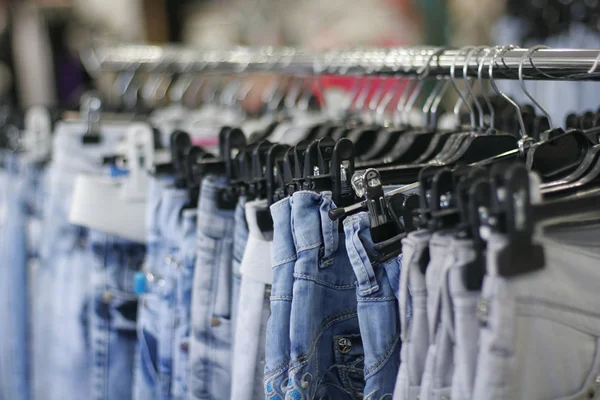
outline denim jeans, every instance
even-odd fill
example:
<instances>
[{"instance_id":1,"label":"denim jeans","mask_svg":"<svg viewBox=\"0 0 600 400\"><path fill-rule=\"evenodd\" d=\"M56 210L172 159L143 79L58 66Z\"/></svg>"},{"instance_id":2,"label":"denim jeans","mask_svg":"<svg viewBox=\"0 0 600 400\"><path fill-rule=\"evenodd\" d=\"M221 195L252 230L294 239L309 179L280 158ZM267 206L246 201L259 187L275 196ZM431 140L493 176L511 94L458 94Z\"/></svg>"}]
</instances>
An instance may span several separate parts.
<instances>
[{"instance_id":1,"label":"denim jeans","mask_svg":"<svg viewBox=\"0 0 600 400\"><path fill-rule=\"evenodd\" d=\"M533 272L508 278L499 275L498 255L507 245L506 237L493 233L488 240L487 271L478 310L480 322L480 342L473 398L484 400L495 399L600 399L600 316L598 312L598 300L600 248L598 238L600 227L596 226L561 228L560 232L537 238L545 253L545 268Z\"/></svg>"},{"instance_id":2,"label":"denim jeans","mask_svg":"<svg viewBox=\"0 0 600 400\"><path fill-rule=\"evenodd\" d=\"M259 226L257 215L258 211L268 211L267 202L263 200L259 200L246 203L246 217L249 233L246 247L240 268L241 278L241 286L239 295L238 316L234 338L231 399L242 400L262 400L265 396L263 388L264 367L266 336L266 327L270 312L270 301L272 278L272 274L270 258L273 235L272 231L262 232Z\"/></svg>"},{"instance_id":3,"label":"denim jeans","mask_svg":"<svg viewBox=\"0 0 600 400\"><path fill-rule=\"evenodd\" d=\"M196 231L197 209L188 209L183 211L182 216L182 229L180 259L180 264L177 270L175 315L176 321L174 334L173 357L173 368L172 397L177 400L181 400L186 398L188 392L189 370L190 372L189 359L190 315L194 269L196 258Z\"/></svg>"},{"instance_id":4,"label":"denim jeans","mask_svg":"<svg viewBox=\"0 0 600 400\"><path fill-rule=\"evenodd\" d=\"M92 294L90 312L90 332L91 354L93 358L91 370L91 390L90 399L101 400L119 400L132 398L133 365L137 341L136 326L138 302L133 290L134 274L141 269L145 254L145 245L118 238L91 230L89 241L93 261L92 268Z\"/></svg>"},{"instance_id":5,"label":"denim jeans","mask_svg":"<svg viewBox=\"0 0 600 400\"><path fill-rule=\"evenodd\" d=\"M356 277L350 272L352 267L348 258L343 234L339 230L339 222L329 220L328 211L335 207L331 199L331 193L295 192L292 198L292 224L297 254L297 260L294 267L294 284L290 325L291 359L286 399L311 398L353 399L362 395L364 388L364 353L357 314Z\"/></svg>"},{"instance_id":6,"label":"denim jeans","mask_svg":"<svg viewBox=\"0 0 600 400\"><path fill-rule=\"evenodd\" d=\"M453 335L455 339L454 354L454 374L452 378L452 384L451 399L456 400L470 400L473 395L473 389L476 371L479 340L479 323L477 317L477 306L481 292L468 290L463 279L464 270L466 265L475 260L476 252L472 240L466 239L455 239L452 244L456 262L449 269L447 278L450 297L444 304L448 304L446 312L454 312L454 323L450 318Z\"/></svg>"},{"instance_id":7,"label":"denim jeans","mask_svg":"<svg viewBox=\"0 0 600 400\"><path fill-rule=\"evenodd\" d=\"M402 241L402 250L403 266L400 277L400 321L402 328L401 337L402 341L401 356L401 361L393 397L396 400L417 400L420 393L421 384L429 342L427 314L427 290L425 280L425 275L421 272L420 264L429 250L429 242L432 235L427 230L411 232Z\"/></svg>"},{"instance_id":8,"label":"denim jeans","mask_svg":"<svg viewBox=\"0 0 600 400\"><path fill-rule=\"evenodd\" d=\"M158 361L159 395L160 400L171 400L171 387L173 363L173 348L176 318L175 314L176 308L176 287L178 271L181 266L181 260L180 251L182 224L181 216L183 207L188 203L189 196L185 189L171 188L166 188L163 192L162 204L159 213L159 227L165 252L165 257L158 265L158 273L162 280L162 284L157 288L160 297L159 314Z\"/></svg>"},{"instance_id":9,"label":"denim jeans","mask_svg":"<svg viewBox=\"0 0 600 400\"><path fill-rule=\"evenodd\" d=\"M232 288L232 335L235 335L236 329L236 325L238 318L238 309L240 292L242 279L240 269L248 239L248 225L246 221L246 213L245 208L246 200L246 196L240 196L236 207L234 219L234 236L233 249L232 272L233 279Z\"/></svg>"},{"instance_id":10,"label":"denim jeans","mask_svg":"<svg viewBox=\"0 0 600 400\"><path fill-rule=\"evenodd\" d=\"M444 281L443 277L449 266L455 261L451 252L452 232L442 231L433 234L429 244L430 260L426 273L427 301L427 313L429 336L429 346L422 379L420 400L428 400L450 398L453 372L453 345L448 330L448 322L441 313Z\"/></svg>"},{"instance_id":11,"label":"denim jeans","mask_svg":"<svg viewBox=\"0 0 600 400\"><path fill-rule=\"evenodd\" d=\"M400 271L399 259L397 254L389 259L382 262L371 262L369 256L380 256L370 235L370 219L368 213L362 212L346 218L344 222L346 241L346 247L357 281L356 295L358 303L358 317L364 349L364 374L366 382L364 393L364 399L372 399L391 398L393 393L400 362L400 327L398 303L398 294Z\"/></svg>"},{"instance_id":12,"label":"denim jeans","mask_svg":"<svg viewBox=\"0 0 600 400\"><path fill-rule=\"evenodd\" d=\"M103 127L103 140L97 144L83 144L82 137L85 131L84 124L64 122L57 125L54 141L53 160L49 168L48 193L44 207L44 221L41 244L40 264L36 281L36 307L34 314L34 360L35 398L46 400L58 399L62 400L88 398L90 394L90 367L91 363L89 333L90 279L91 275L89 247L87 243L87 229L71 225L68 220L75 177L80 173L108 173L101 168L103 157L116 153L118 143L126 131L125 126Z\"/></svg>"},{"instance_id":13,"label":"denim jeans","mask_svg":"<svg viewBox=\"0 0 600 400\"><path fill-rule=\"evenodd\" d=\"M270 300L270 316L267 324L266 339L264 383L265 396L267 400L283 400L287 391L288 373L291 352L290 339L290 323L293 293L294 277L294 268L297 257L291 222L291 198L286 198L274 204L270 207L273 223L272 263L273 279Z\"/></svg>"},{"instance_id":14,"label":"denim jeans","mask_svg":"<svg viewBox=\"0 0 600 400\"><path fill-rule=\"evenodd\" d=\"M162 273L161 266L166 256L166 249L160 226L160 220L159 216L163 205L163 194L172 181L172 177L168 176L150 178L146 207L147 234L146 255L144 270L147 276L147 292L139 296L138 325L138 347L136 353L136 361L134 379L134 400L150 400L159 398L158 359L158 352L160 305L160 296L159 285L165 283Z\"/></svg>"},{"instance_id":15,"label":"denim jeans","mask_svg":"<svg viewBox=\"0 0 600 400\"><path fill-rule=\"evenodd\" d=\"M42 166L29 162L15 153L8 153L3 156L5 173L3 177L10 186L3 186L2 215L0 250L0 289L5 299L0 304L0 347L0 364L3 368L0 372L0 396L7 399L26 400L30 398L30 374L29 357L31 352L30 339L30 293L38 257L39 231L42 215L42 205L40 200L43 195L43 180L44 172Z\"/></svg>"},{"instance_id":16,"label":"denim jeans","mask_svg":"<svg viewBox=\"0 0 600 400\"><path fill-rule=\"evenodd\" d=\"M197 256L192 297L192 330L190 351L191 375L189 393L189 399L228 399L230 395L231 379L231 348L232 340L231 301L234 210L219 207L219 192L227 186L226 179L210 176L203 179L198 208L197 241Z\"/></svg>"}]
</instances>

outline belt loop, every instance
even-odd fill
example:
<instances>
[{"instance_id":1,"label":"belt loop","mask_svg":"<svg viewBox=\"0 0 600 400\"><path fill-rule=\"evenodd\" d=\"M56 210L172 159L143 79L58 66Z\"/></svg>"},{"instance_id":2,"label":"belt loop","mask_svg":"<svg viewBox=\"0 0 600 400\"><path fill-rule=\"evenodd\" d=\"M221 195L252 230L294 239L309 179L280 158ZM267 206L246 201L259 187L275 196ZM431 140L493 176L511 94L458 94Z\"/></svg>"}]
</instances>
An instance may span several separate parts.
<instances>
[{"instance_id":1,"label":"belt loop","mask_svg":"<svg viewBox=\"0 0 600 400\"><path fill-rule=\"evenodd\" d=\"M344 224L346 240L346 247L350 261L357 279L357 283L360 296L368 296L378 291L379 287L374 270L365 248L360 238L360 233L362 229L368 228L361 225L360 219L356 217L350 217Z\"/></svg>"},{"instance_id":2,"label":"belt loop","mask_svg":"<svg viewBox=\"0 0 600 400\"><path fill-rule=\"evenodd\" d=\"M323 260L328 260L332 258L338 248L339 240L339 221L333 221L330 219L328 214L329 210L335 207L330 195L323 195L320 206L320 215L324 249ZM326 262L327 263L321 263L324 267L330 264Z\"/></svg>"}]
</instances>

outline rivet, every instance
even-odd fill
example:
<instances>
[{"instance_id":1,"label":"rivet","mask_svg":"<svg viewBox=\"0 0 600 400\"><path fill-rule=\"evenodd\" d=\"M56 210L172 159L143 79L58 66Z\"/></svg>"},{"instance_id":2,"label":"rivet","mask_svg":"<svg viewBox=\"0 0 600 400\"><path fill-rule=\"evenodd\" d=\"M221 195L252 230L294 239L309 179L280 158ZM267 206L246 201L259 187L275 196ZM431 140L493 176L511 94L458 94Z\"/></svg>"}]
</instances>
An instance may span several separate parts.
<instances>
[{"instance_id":1,"label":"rivet","mask_svg":"<svg viewBox=\"0 0 600 400\"><path fill-rule=\"evenodd\" d=\"M349 353L352 347L352 344L350 340L346 338L340 338L338 341L338 347L339 351L343 354Z\"/></svg>"}]
</instances>

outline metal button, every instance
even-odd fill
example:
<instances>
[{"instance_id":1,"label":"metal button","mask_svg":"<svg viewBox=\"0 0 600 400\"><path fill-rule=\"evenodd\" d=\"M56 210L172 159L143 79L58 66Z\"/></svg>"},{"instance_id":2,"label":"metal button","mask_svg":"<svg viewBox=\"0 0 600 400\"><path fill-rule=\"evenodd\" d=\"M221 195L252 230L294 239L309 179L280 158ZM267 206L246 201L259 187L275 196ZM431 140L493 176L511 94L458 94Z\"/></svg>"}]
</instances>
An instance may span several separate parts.
<instances>
[{"instance_id":1,"label":"metal button","mask_svg":"<svg viewBox=\"0 0 600 400\"><path fill-rule=\"evenodd\" d=\"M211 326L213 327L217 327L221 325L221 321L220 318L214 317L212 317L211 320Z\"/></svg>"},{"instance_id":2,"label":"metal button","mask_svg":"<svg viewBox=\"0 0 600 400\"><path fill-rule=\"evenodd\" d=\"M340 338L338 341L338 348L340 352L344 354L349 353L352 347L352 344L350 340L346 338Z\"/></svg>"}]
</instances>

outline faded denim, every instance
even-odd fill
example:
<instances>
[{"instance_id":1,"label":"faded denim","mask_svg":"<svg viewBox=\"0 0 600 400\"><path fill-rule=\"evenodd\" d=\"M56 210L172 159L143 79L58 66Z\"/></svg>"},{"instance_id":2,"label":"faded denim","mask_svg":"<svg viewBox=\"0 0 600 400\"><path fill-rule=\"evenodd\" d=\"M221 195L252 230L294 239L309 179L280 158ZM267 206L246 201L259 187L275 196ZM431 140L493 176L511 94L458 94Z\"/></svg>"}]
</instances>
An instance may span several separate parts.
<instances>
[{"instance_id":1,"label":"faded denim","mask_svg":"<svg viewBox=\"0 0 600 400\"><path fill-rule=\"evenodd\" d=\"M134 400L147 400L158 399L159 388L158 367L158 352L160 306L160 296L159 285L165 283L162 274L161 266L166 256L166 249L160 226L160 214L165 190L173 181L172 177L166 176L150 178L146 207L147 234L146 251L147 251L144 271L147 277L147 292L141 295L139 299L138 324L138 348L136 352L136 358L134 380Z\"/></svg>"},{"instance_id":2,"label":"faded denim","mask_svg":"<svg viewBox=\"0 0 600 400\"><path fill-rule=\"evenodd\" d=\"M312 398L353 399L362 396L364 388L364 352L357 314L356 281L347 253L343 234L339 230L339 222L329 220L328 211L335 207L328 192L319 194L301 190L292 196L292 225L298 257L294 267L294 284L290 325L291 359L286 399Z\"/></svg>"},{"instance_id":3,"label":"faded denim","mask_svg":"<svg viewBox=\"0 0 600 400\"><path fill-rule=\"evenodd\" d=\"M173 370L172 393L173 399L179 400L187 398L188 390L188 382L190 378L189 352L191 308L193 277L196 259L196 233L197 209L188 209L183 211L182 216L182 229L180 259L181 261L180 266L177 270L176 297L175 315L176 319L174 335L173 354Z\"/></svg>"},{"instance_id":4,"label":"faded denim","mask_svg":"<svg viewBox=\"0 0 600 400\"><path fill-rule=\"evenodd\" d=\"M141 269L145 255L145 245L118 238L95 231L91 231L89 240L92 259L92 295L90 311L90 337L92 361L91 374L91 392L89 398L96 400L123 400L132 399L134 362L137 341L136 326L138 303L137 297L133 292L133 284L134 274Z\"/></svg>"},{"instance_id":5,"label":"faded denim","mask_svg":"<svg viewBox=\"0 0 600 400\"><path fill-rule=\"evenodd\" d=\"M497 254L505 248L507 241L503 235L493 233L488 240L488 255L487 270L478 311L480 322L480 343L474 393L473 397L479 400L500 399L600 399L600 316L598 312L598 300L600 249L598 238L600 227L596 226L563 228L544 237L538 237L536 241L542 245L545 253L545 265L543 269L510 278L499 276Z\"/></svg>"},{"instance_id":6,"label":"faded denim","mask_svg":"<svg viewBox=\"0 0 600 400\"><path fill-rule=\"evenodd\" d=\"M260 400L264 398L263 382L265 363L266 328L270 313L270 301L272 278L272 272L270 258L273 235L273 231L261 232L257 218L257 211L268 211L266 199L246 203L246 217L249 233L246 247L240 267L241 285L239 294L238 315L234 337L231 400Z\"/></svg>"},{"instance_id":7,"label":"faded denim","mask_svg":"<svg viewBox=\"0 0 600 400\"><path fill-rule=\"evenodd\" d=\"M429 336L429 346L422 379L420 400L440 400L450 397L453 372L453 345L448 330L448 322L443 319L442 312L442 289L445 283L443 277L448 268L454 261L454 256L450 251L450 246L453 239L452 232L445 231L434 233L429 243L430 261L427 267L426 276L427 298L427 313Z\"/></svg>"},{"instance_id":8,"label":"faded denim","mask_svg":"<svg viewBox=\"0 0 600 400\"><path fill-rule=\"evenodd\" d=\"M176 287L178 271L182 267L180 252L182 221L182 209L188 202L188 193L186 189L166 188L163 192L162 202L158 217L162 241L162 245L165 249L165 257L159 264L159 274L162 278L163 282L158 289L160 297L158 350L158 365L159 395L161 400L171 400L171 389L173 362L173 348L176 318Z\"/></svg>"},{"instance_id":9,"label":"faded denim","mask_svg":"<svg viewBox=\"0 0 600 400\"><path fill-rule=\"evenodd\" d=\"M292 216L291 198L285 198L275 203L270 207L273 223L272 265L273 277L270 300L270 316L267 323L266 336L264 384L265 399L270 400L283 400L286 396L291 349L290 344L290 322L292 305L294 278L294 268L297 258L296 249L293 236L291 220Z\"/></svg>"},{"instance_id":10,"label":"faded denim","mask_svg":"<svg viewBox=\"0 0 600 400\"><path fill-rule=\"evenodd\" d=\"M83 123L62 122L57 125L54 141L53 159L49 167L48 194L45 201L39 267L36 278L36 304L34 312L34 374L36 398L46 400L77 400L90 397L90 374L91 358L89 336L90 280L91 275L89 247L87 243L88 230L68 223L75 178L79 173L100 174L106 175L108 171L102 164L103 157L115 154L119 142L126 133L125 125L103 127L103 140L97 144L84 144L82 138L86 130Z\"/></svg>"},{"instance_id":11,"label":"faded denim","mask_svg":"<svg viewBox=\"0 0 600 400\"><path fill-rule=\"evenodd\" d=\"M198 208L197 243L197 256L192 297L191 370L191 375L189 391L189 399L212 399L217 400L228 399L230 395L231 380L232 310L231 304L234 213L234 209L220 209L218 205L219 191L227 186L227 181L223 178L210 176L203 179Z\"/></svg>"},{"instance_id":12,"label":"faded denim","mask_svg":"<svg viewBox=\"0 0 600 400\"><path fill-rule=\"evenodd\" d=\"M417 400L420 394L421 384L429 343L429 336L427 314L427 289L424 275L420 269L420 263L429 251L429 242L432 234L424 230L409 233L402 241L402 248L403 266L400 276L400 321L402 328L401 337L402 341L401 362L394 392L393 400Z\"/></svg>"},{"instance_id":13,"label":"faded denim","mask_svg":"<svg viewBox=\"0 0 600 400\"><path fill-rule=\"evenodd\" d=\"M369 256L375 257L380 255L376 249L370 233L370 220L368 212L361 212L345 219L344 224L348 255L356 276L357 282L356 295L358 303L358 317L364 349L364 374L366 382L363 399L391 399L394 391L395 381L399 369L401 344L400 335L401 330L399 317L398 300L399 279L401 266L397 255L381 262L371 262Z\"/></svg>"},{"instance_id":14,"label":"faded denim","mask_svg":"<svg viewBox=\"0 0 600 400\"><path fill-rule=\"evenodd\" d=\"M234 236L233 249L232 272L232 276L233 280L232 285L232 334L235 335L236 325L238 318L238 309L241 283L242 279L240 269L249 235L245 209L246 201L246 196L240 196L236 208L234 218Z\"/></svg>"}]
</instances>

